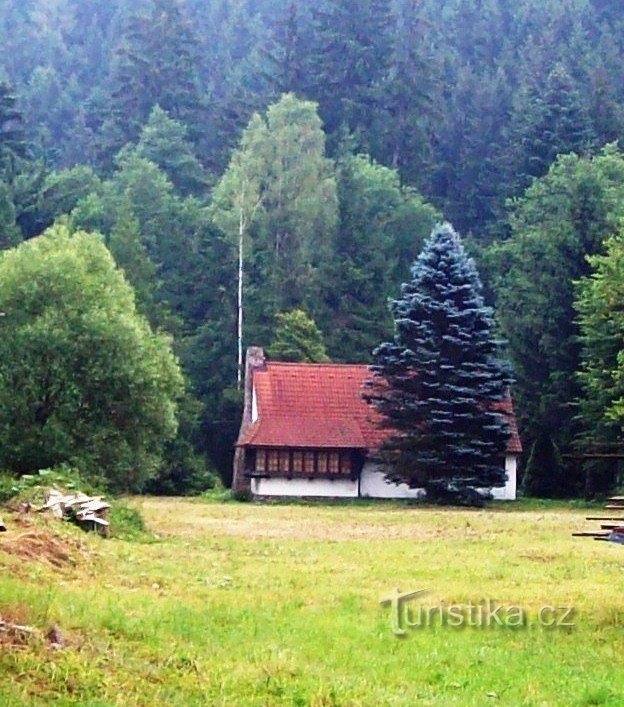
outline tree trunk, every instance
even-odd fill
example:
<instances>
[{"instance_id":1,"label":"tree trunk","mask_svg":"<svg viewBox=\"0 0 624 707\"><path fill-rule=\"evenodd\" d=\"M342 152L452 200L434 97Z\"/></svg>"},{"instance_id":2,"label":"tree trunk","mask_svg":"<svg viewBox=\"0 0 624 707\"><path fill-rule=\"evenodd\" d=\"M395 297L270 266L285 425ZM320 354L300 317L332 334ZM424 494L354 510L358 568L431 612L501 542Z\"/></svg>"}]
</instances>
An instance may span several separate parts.
<instances>
[{"instance_id":1,"label":"tree trunk","mask_svg":"<svg viewBox=\"0 0 624 707\"><path fill-rule=\"evenodd\" d=\"M241 209L239 219L239 237L238 272L238 286L237 309L237 344L238 348L237 369L237 389L241 390L243 363L243 254L244 232L244 216Z\"/></svg>"}]
</instances>

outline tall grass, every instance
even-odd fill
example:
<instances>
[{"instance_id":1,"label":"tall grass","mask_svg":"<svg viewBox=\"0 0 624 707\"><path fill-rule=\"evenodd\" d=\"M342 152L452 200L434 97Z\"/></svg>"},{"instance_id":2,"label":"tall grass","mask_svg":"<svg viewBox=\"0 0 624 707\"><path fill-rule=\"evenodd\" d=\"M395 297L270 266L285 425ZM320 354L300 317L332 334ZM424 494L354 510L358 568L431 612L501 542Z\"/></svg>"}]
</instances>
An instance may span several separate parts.
<instances>
[{"instance_id":1,"label":"tall grass","mask_svg":"<svg viewBox=\"0 0 624 707\"><path fill-rule=\"evenodd\" d=\"M44 704L135 705L360 705L624 705L624 655L621 648L624 614L624 548L570 537L573 530L584 527L585 510L554 503L545 508L499 507L484 512L412 508L400 505L262 505L191 501L179 499L135 500L156 539L150 544L85 536L89 553L77 566L56 570L0 553L0 614L14 612L44 630L54 622L67 637L67 647L55 652L42 642L15 650L0 649L0 701L1 705ZM524 607L531 618L545 605L576 607L575 627L549 630L533 621L523 628L414 628L402 639L393 635L388 607L379 604L380 597L397 587L403 590L425 588L431 591L424 602L468 603L488 599Z\"/></svg>"}]
</instances>

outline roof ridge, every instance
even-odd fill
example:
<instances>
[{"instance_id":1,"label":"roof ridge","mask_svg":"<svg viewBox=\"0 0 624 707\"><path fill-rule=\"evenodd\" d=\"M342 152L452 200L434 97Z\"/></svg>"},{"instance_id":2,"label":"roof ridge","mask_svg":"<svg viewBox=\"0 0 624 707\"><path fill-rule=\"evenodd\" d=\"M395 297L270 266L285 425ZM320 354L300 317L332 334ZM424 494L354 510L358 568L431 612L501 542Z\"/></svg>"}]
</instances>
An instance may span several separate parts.
<instances>
[{"instance_id":1,"label":"roof ridge","mask_svg":"<svg viewBox=\"0 0 624 707\"><path fill-rule=\"evenodd\" d=\"M371 364L359 363L320 362L295 362L273 361L267 360L266 364L267 366L294 367L332 367L345 368L349 367L356 368L370 368Z\"/></svg>"}]
</instances>

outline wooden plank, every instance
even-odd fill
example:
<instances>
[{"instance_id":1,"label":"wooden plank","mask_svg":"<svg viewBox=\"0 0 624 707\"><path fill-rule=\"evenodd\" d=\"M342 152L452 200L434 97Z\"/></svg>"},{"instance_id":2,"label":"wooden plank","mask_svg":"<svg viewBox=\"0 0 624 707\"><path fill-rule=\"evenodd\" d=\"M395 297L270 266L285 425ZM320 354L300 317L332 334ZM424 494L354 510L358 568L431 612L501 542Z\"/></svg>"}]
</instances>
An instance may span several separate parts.
<instances>
[{"instance_id":1,"label":"wooden plank","mask_svg":"<svg viewBox=\"0 0 624 707\"><path fill-rule=\"evenodd\" d=\"M571 536L578 537L593 537L597 538L604 537L608 537L609 533L605 532L574 532Z\"/></svg>"},{"instance_id":2,"label":"wooden plank","mask_svg":"<svg viewBox=\"0 0 624 707\"><path fill-rule=\"evenodd\" d=\"M616 524L601 524L601 529L608 530L612 530L617 528L621 528L623 526Z\"/></svg>"},{"instance_id":3,"label":"wooden plank","mask_svg":"<svg viewBox=\"0 0 624 707\"><path fill-rule=\"evenodd\" d=\"M624 505L620 505L608 504L605 507L606 510L624 510Z\"/></svg>"},{"instance_id":4,"label":"wooden plank","mask_svg":"<svg viewBox=\"0 0 624 707\"><path fill-rule=\"evenodd\" d=\"M610 516L603 516L601 517L586 517L586 520L591 521L616 521L620 522L624 524L624 517Z\"/></svg>"}]
</instances>

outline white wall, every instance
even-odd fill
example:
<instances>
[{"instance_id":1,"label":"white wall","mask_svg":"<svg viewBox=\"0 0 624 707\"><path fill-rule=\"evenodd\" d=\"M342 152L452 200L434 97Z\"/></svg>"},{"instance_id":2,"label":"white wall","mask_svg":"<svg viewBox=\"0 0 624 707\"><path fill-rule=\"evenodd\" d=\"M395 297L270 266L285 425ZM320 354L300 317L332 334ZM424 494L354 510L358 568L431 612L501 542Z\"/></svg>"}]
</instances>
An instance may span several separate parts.
<instances>
[{"instance_id":1,"label":"white wall","mask_svg":"<svg viewBox=\"0 0 624 707\"><path fill-rule=\"evenodd\" d=\"M358 482L347 479L338 479L334 480L324 479L310 479L295 478L291 479L281 478L253 478L251 482L251 490L253 494L264 496L324 497L358 497Z\"/></svg>"},{"instance_id":2,"label":"white wall","mask_svg":"<svg viewBox=\"0 0 624 707\"><path fill-rule=\"evenodd\" d=\"M492 488L492 495L494 499L501 500L515 500L517 496L517 457L513 455L507 455L505 459L505 469L507 476L507 481L505 487Z\"/></svg>"},{"instance_id":3,"label":"white wall","mask_svg":"<svg viewBox=\"0 0 624 707\"><path fill-rule=\"evenodd\" d=\"M252 478L251 483L252 494L263 496L353 498L358 497L358 481L347 479L306 479L298 478L288 479L287 478ZM362 471L359 487L360 497L396 499L418 498L424 495L424 490L411 488L405 484L388 483L380 466L367 461ZM516 490L517 456L506 456L505 467L507 478L506 486L492 489L492 496L498 500L516 500Z\"/></svg>"},{"instance_id":4,"label":"white wall","mask_svg":"<svg viewBox=\"0 0 624 707\"><path fill-rule=\"evenodd\" d=\"M424 495L424 490L411 488L406 484L396 484L387 482L384 474L379 465L367 461L361 473L360 495L363 497L378 498L417 498Z\"/></svg>"}]
</instances>

